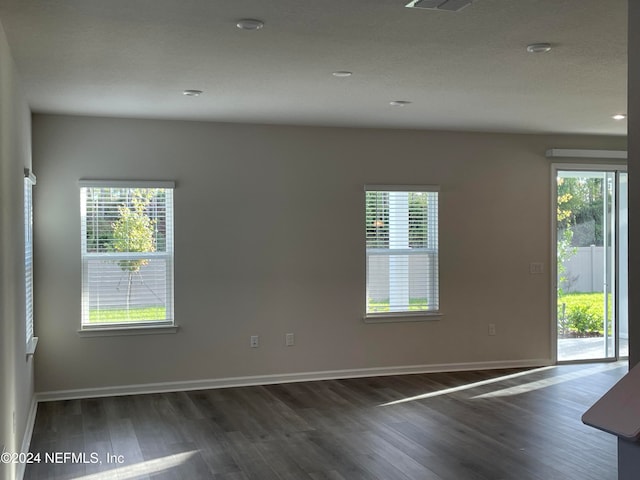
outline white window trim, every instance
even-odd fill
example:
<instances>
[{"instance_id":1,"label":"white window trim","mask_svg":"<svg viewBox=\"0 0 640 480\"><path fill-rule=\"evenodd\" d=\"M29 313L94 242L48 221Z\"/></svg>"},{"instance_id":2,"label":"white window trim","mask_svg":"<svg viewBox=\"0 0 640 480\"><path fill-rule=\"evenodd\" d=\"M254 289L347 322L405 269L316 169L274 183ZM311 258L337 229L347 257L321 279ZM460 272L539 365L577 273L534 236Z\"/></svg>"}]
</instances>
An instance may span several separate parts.
<instances>
[{"instance_id":1,"label":"white window trim","mask_svg":"<svg viewBox=\"0 0 640 480\"><path fill-rule=\"evenodd\" d=\"M363 317L363 321L370 324L385 323L412 322L436 321L441 319L445 315L440 311L434 311L432 312L394 312L372 313L368 313Z\"/></svg>"},{"instance_id":2,"label":"white window trim","mask_svg":"<svg viewBox=\"0 0 640 480\"><path fill-rule=\"evenodd\" d=\"M167 228L172 234L167 244L171 246L171 252L135 253L109 254L97 253L86 253L86 236L81 234L81 249L83 260L82 272L83 278L82 283L83 289L82 296L86 294L84 290L86 270L84 258L98 258L108 256L112 258L116 256L124 259L129 258L147 258L151 257L164 258L168 261L167 274L167 282L171 282L171 294L167 302L167 307L172 313L172 320L168 321L142 322L137 322L129 324L119 323L88 325L81 323L80 328L77 332L81 337L114 336L160 334L178 333L179 327L175 320L174 301L175 286L174 281L174 257L173 236L174 232L173 223L173 203L172 205L172 215L167 218ZM79 188L95 187L100 188L158 188L175 190L175 181L123 180L103 180L79 179L78 184ZM86 304L84 297L82 301L83 309ZM86 208L81 204L81 210ZM83 313L81 318L85 318Z\"/></svg>"},{"instance_id":3,"label":"white window trim","mask_svg":"<svg viewBox=\"0 0 640 480\"><path fill-rule=\"evenodd\" d=\"M371 191L381 191L404 192L440 192L440 185L394 185L368 184L364 186L364 192Z\"/></svg>"},{"instance_id":4,"label":"white window trim","mask_svg":"<svg viewBox=\"0 0 640 480\"><path fill-rule=\"evenodd\" d=\"M367 312L366 305L367 301L365 297L365 312L362 318L364 322L369 324L388 323L412 322L436 321L441 319L444 315L441 310L421 311L388 312ZM406 185L374 184L365 184L364 189L365 193L371 191L404 192L440 192L440 185ZM435 220L436 224L435 226L439 236L439 221L440 207L438 202L438 214ZM440 293L438 288L438 303L440 307ZM436 250L439 261L439 245Z\"/></svg>"},{"instance_id":5,"label":"white window trim","mask_svg":"<svg viewBox=\"0 0 640 480\"><path fill-rule=\"evenodd\" d=\"M160 188L175 189L175 182L171 181L157 181L135 180L130 181L116 180L111 181L107 180L92 180L82 179L78 181L78 187L92 187L105 188L109 187L120 188Z\"/></svg>"},{"instance_id":6,"label":"white window trim","mask_svg":"<svg viewBox=\"0 0 640 480\"><path fill-rule=\"evenodd\" d=\"M37 347L38 339L34 334L34 313L33 290L34 283L33 268L33 187L36 183L36 177L29 168L24 168L24 183L25 193L28 186L29 190L28 203L25 195L24 214L25 239L24 243L25 249L25 330L26 352L27 358L34 355ZM27 270L27 255L29 258L29 267Z\"/></svg>"},{"instance_id":7,"label":"white window trim","mask_svg":"<svg viewBox=\"0 0 640 480\"><path fill-rule=\"evenodd\" d=\"M122 336L145 335L170 334L174 334L178 332L179 326L175 324L173 325L157 325L158 321L153 324L145 325L141 323L137 323L133 326L114 326L110 325L104 326L94 326L87 328L81 329L77 331L78 335L82 337L101 337Z\"/></svg>"}]
</instances>

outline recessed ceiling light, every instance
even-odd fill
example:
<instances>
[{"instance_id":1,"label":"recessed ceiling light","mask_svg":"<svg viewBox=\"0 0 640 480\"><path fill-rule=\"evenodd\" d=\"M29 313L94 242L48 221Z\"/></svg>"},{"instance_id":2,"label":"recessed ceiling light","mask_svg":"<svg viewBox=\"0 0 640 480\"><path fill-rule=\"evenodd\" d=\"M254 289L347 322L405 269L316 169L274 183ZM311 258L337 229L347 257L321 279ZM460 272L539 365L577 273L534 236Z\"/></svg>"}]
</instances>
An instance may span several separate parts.
<instances>
[{"instance_id":1,"label":"recessed ceiling light","mask_svg":"<svg viewBox=\"0 0 640 480\"><path fill-rule=\"evenodd\" d=\"M343 78L352 76L352 72L348 71L336 71L332 73L333 76Z\"/></svg>"},{"instance_id":2,"label":"recessed ceiling light","mask_svg":"<svg viewBox=\"0 0 640 480\"><path fill-rule=\"evenodd\" d=\"M236 24L237 28L244 30L258 30L263 28L264 22L254 19L241 19Z\"/></svg>"},{"instance_id":3,"label":"recessed ceiling light","mask_svg":"<svg viewBox=\"0 0 640 480\"><path fill-rule=\"evenodd\" d=\"M204 92L200 90L189 89L183 91L183 95L188 96L195 97L199 96Z\"/></svg>"},{"instance_id":4,"label":"recessed ceiling light","mask_svg":"<svg viewBox=\"0 0 640 480\"><path fill-rule=\"evenodd\" d=\"M625 114L616 114L611 117L615 120L623 120L627 118L627 115Z\"/></svg>"},{"instance_id":5,"label":"recessed ceiling light","mask_svg":"<svg viewBox=\"0 0 640 480\"><path fill-rule=\"evenodd\" d=\"M532 53L544 53L549 52L552 48L551 44L549 43L533 43L535 44L531 44L527 45L527 52Z\"/></svg>"},{"instance_id":6,"label":"recessed ceiling light","mask_svg":"<svg viewBox=\"0 0 640 480\"><path fill-rule=\"evenodd\" d=\"M402 107L408 105L412 103L411 101L399 100L395 100L397 101L392 101L388 103L392 106Z\"/></svg>"}]
</instances>

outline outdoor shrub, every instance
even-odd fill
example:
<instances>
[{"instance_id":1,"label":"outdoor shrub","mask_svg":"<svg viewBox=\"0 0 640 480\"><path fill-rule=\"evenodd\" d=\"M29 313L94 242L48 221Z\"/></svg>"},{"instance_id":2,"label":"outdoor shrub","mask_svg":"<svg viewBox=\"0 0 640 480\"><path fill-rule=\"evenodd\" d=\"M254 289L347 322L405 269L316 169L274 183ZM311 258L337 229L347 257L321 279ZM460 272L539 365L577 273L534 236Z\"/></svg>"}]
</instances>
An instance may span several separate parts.
<instances>
[{"instance_id":1,"label":"outdoor shrub","mask_svg":"<svg viewBox=\"0 0 640 480\"><path fill-rule=\"evenodd\" d=\"M575 331L580 334L599 332L603 330L603 319L601 314L600 316L593 312L591 306L587 305L575 305L570 308L567 315L568 328Z\"/></svg>"},{"instance_id":2,"label":"outdoor shrub","mask_svg":"<svg viewBox=\"0 0 640 480\"><path fill-rule=\"evenodd\" d=\"M558 324L559 334L564 335L571 332L582 334L599 332L603 334L604 314L604 293L594 292L583 293L577 292L562 295L558 297ZM613 317L613 297L609 293L608 300L609 318ZM612 331L611 322L609 322L609 334Z\"/></svg>"},{"instance_id":3,"label":"outdoor shrub","mask_svg":"<svg viewBox=\"0 0 640 480\"><path fill-rule=\"evenodd\" d=\"M558 334L563 336L567 334L569 330L569 323L567 317L567 307L566 303L562 303L561 304L559 300L558 305L557 319L558 323Z\"/></svg>"}]
</instances>

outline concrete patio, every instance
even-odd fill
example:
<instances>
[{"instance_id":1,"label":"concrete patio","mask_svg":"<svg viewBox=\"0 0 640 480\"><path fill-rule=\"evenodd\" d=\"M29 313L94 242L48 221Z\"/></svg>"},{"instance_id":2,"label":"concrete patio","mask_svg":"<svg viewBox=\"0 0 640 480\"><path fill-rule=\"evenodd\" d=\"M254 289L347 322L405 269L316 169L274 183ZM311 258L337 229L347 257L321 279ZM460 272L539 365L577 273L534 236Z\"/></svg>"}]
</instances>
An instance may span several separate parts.
<instances>
[{"instance_id":1,"label":"concrete patio","mask_svg":"<svg viewBox=\"0 0 640 480\"><path fill-rule=\"evenodd\" d=\"M594 337L590 338L564 338L558 339L558 361L571 361L578 360L601 359L605 358L605 348L604 337ZM620 338L620 357L628 357L628 338ZM615 355L613 339L609 339L609 357Z\"/></svg>"}]
</instances>

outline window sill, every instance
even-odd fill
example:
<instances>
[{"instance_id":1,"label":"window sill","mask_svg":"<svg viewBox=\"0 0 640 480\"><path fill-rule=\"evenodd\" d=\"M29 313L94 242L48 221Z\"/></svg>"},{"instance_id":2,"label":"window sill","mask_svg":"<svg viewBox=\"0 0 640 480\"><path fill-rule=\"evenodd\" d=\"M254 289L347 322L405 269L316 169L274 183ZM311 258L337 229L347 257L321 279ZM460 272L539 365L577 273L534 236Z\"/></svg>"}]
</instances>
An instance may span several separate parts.
<instances>
[{"instance_id":1,"label":"window sill","mask_svg":"<svg viewBox=\"0 0 640 480\"><path fill-rule=\"evenodd\" d=\"M26 347L26 355L27 359L30 357L34 356L36 349L38 341L38 337L32 337Z\"/></svg>"},{"instance_id":2,"label":"window sill","mask_svg":"<svg viewBox=\"0 0 640 480\"><path fill-rule=\"evenodd\" d=\"M82 337L101 337L120 336L141 335L174 334L178 332L179 326L177 325L161 325L159 326L138 326L126 327L118 326L100 327L86 328L77 331L78 335Z\"/></svg>"},{"instance_id":3,"label":"window sill","mask_svg":"<svg viewBox=\"0 0 640 480\"><path fill-rule=\"evenodd\" d=\"M413 322L418 322L435 321L440 320L443 316L442 312L436 311L434 312L401 312L379 313L367 314L363 319L365 323L390 323Z\"/></svg>"}]
</instances>

